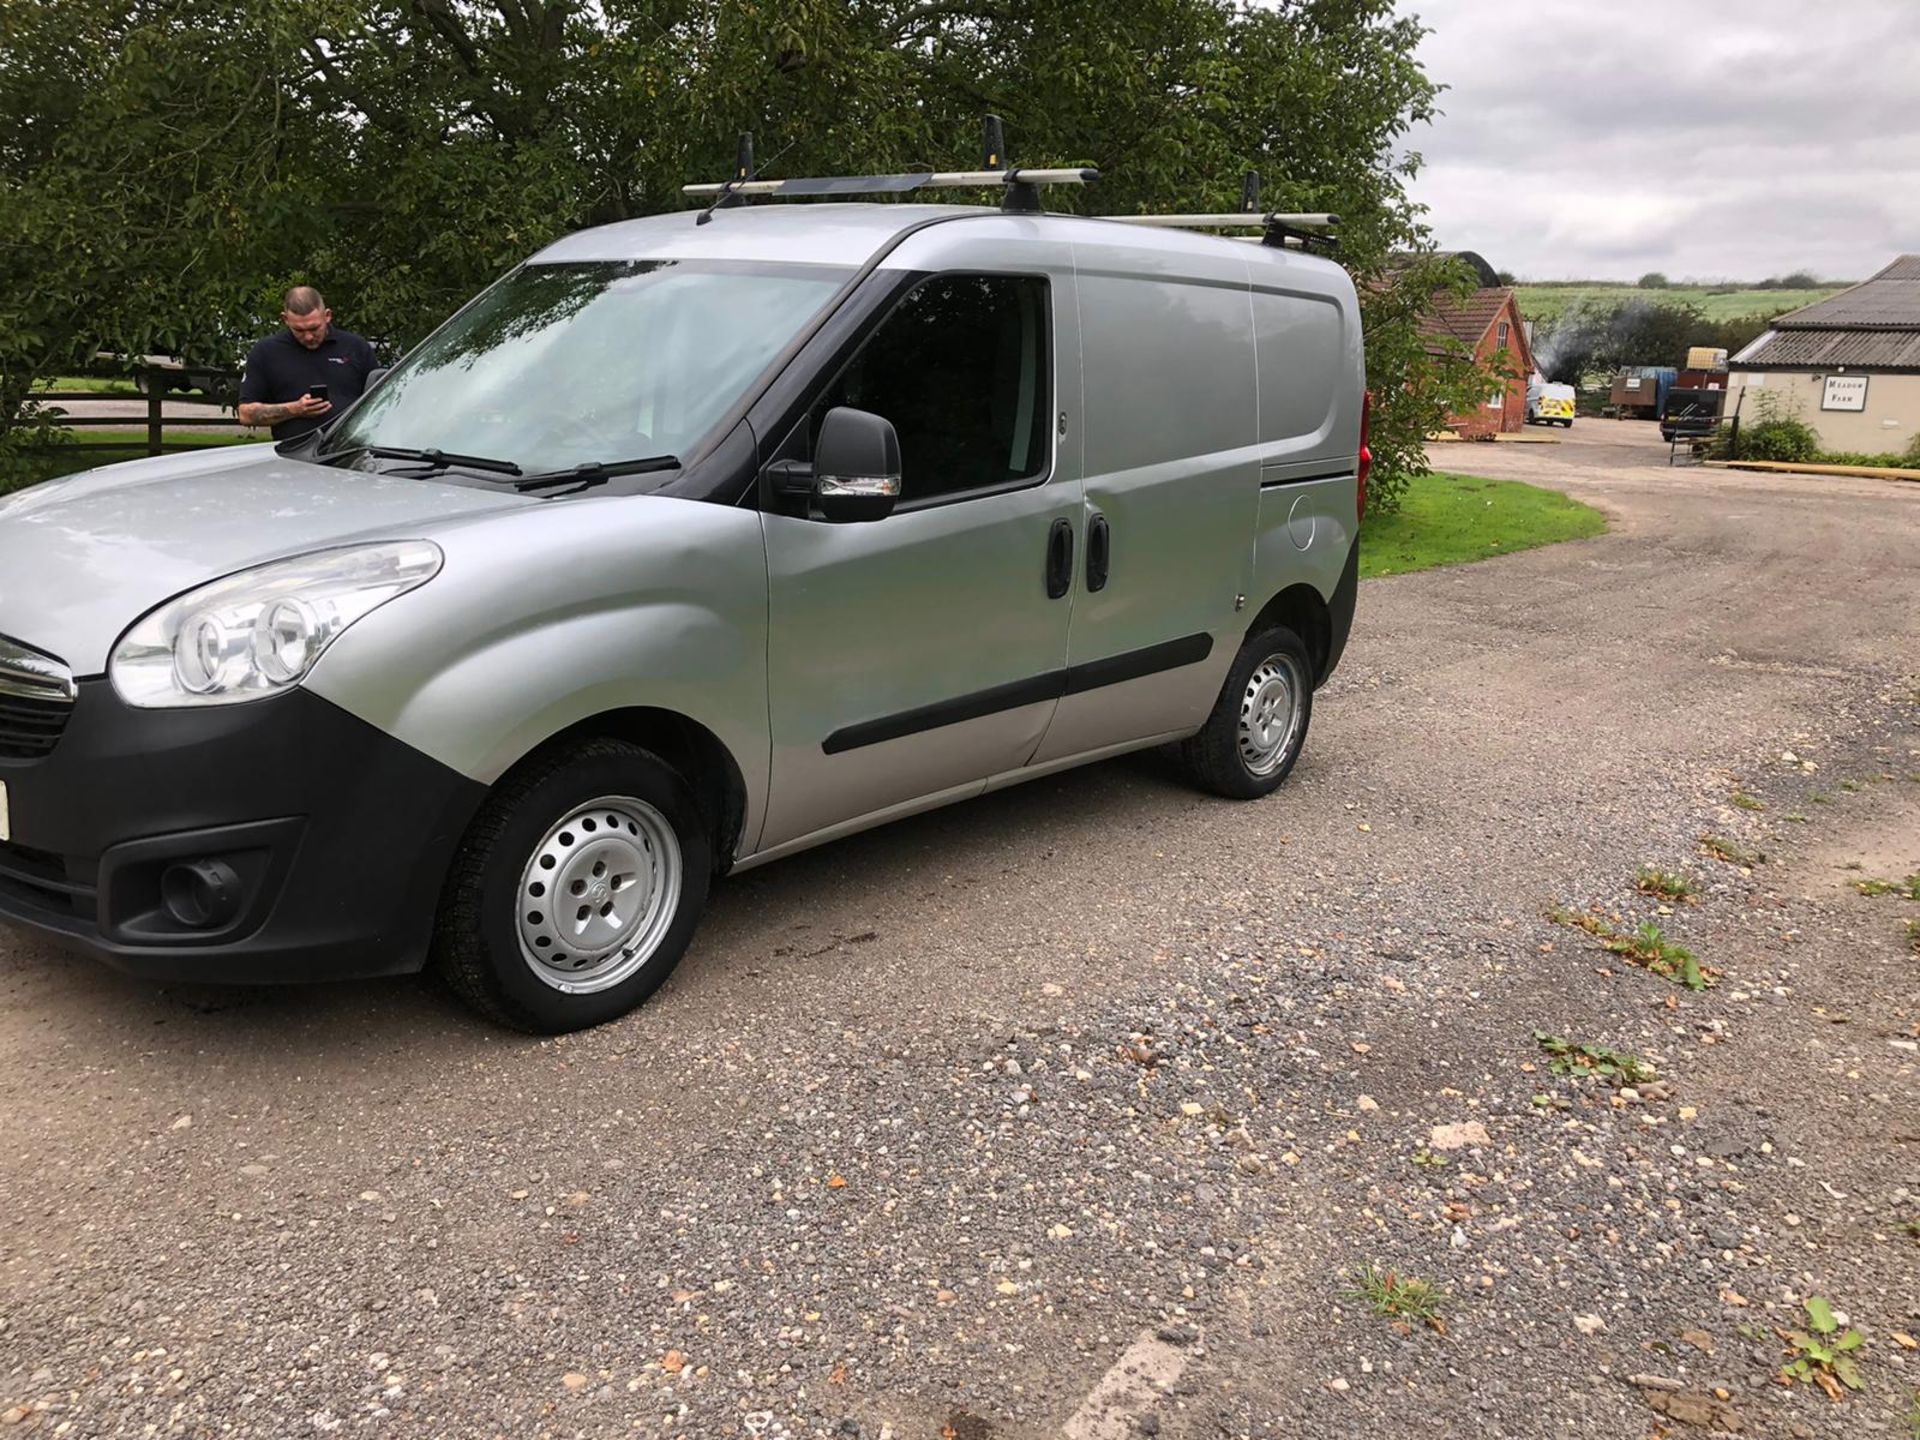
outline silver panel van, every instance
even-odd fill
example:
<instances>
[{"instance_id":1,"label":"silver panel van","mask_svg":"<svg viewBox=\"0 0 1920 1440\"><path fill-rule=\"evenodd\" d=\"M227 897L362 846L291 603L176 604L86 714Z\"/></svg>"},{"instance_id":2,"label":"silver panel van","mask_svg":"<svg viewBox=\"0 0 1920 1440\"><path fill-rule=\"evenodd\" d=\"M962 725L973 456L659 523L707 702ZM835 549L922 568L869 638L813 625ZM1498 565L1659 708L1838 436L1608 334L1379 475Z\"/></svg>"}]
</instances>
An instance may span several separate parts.
<instances>
[{"instance_id":1,"label":"silver panel van","mask_svg":"<svg viewBox=\"0 0 1920 1440\"><path fill-rule=\"evenodd\" d=\"M298 441L120 463L0 501L0 921L65 939L137 975L233 983L359 977L432 968L489 1017L534 1031L564 1031L617 1017L657 988L689 944L713 879L911 813L1131 750L1168 745L1208 791L1252 799L1285 780L1351 627L1368 454L1361 335L1354 288L1338 264L1296 248L1082 218L958 206L834 203L671 214L574 233L476 296L328 427Z\"/></svg>"}]
</instances>

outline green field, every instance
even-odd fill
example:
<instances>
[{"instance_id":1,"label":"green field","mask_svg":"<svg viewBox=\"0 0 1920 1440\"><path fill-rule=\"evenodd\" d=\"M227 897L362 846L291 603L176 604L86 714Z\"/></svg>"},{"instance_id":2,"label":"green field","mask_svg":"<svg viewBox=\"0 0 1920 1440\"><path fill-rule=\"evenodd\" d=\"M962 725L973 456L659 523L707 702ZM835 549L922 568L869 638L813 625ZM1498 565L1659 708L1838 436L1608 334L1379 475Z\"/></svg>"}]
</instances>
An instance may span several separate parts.
<instances>
[{"instance_id":1,"label":"green field","mask_svg":"<svg viewBox=\"0 0 1920 1440\"><path fill-rule=\"evenodd\" d=\"M1677 285L1664 289L1643 290L1628 283L1522 284L1515 287L1523 318L1537 322L1551 320L1570 307L1590 301L1606 305L1639 297L1657 303L1693 305L1712 321L1774 315L1815 303L1847 287L1840 285L1811 290L1764 289Z\"/></svg>"},{"instance_id":2,"label":"green field","mask_svg":"<svg viewBox=\"0 0 1920 1440\"><path fill-rule=\"evenodd\" d=\"M1369 578L1475 561L1561 541L1590 537L1605 532L1607 522L1601 512L1555 491L1517 482L1435 472L1412 482L1398 514L1371 516L1361 532L1361 576Z\"/></svg>"}]
</instances>

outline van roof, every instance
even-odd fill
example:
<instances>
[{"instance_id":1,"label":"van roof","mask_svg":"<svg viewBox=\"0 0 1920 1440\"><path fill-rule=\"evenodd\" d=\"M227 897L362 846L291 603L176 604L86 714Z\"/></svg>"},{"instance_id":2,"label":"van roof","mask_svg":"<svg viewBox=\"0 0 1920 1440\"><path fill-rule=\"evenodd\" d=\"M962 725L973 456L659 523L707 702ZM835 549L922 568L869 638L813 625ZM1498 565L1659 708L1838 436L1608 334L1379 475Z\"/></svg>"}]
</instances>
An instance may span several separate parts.
<instances>
[{"instance_id":1,"label":"van roof","mask_svg":"<svg viewBox=\"0 0 1920 1440\"><path fill-rule=\"evenodd\" d=\"M847 266L864 265L909 230L935 222L965 219L975 224L993 224L1010 239L1057 238L1114 245L1158 256L1219 255L1221 245L1230 245L1251 263L1300 264L1340 269L1324 257L1187 230L1151 228L1065 214L1007 213L995 207L894 203L773 203L735 206L715 212L710 224L697 224L700 211L691 209L613 223L568 235L537 253L529 263L641 259L769 260Z\"/></svg>"}]
</instances>

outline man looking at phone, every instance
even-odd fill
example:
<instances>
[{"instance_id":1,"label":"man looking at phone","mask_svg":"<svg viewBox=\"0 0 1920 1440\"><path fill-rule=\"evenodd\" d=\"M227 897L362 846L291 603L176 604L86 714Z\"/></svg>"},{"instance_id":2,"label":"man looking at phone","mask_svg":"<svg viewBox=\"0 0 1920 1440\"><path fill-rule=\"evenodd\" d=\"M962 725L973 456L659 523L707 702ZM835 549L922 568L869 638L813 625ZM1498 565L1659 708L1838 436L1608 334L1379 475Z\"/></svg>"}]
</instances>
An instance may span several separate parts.
<instances>
[{"instance_id":1,"label":"man looking at phone","mask_svg":"<svg viewBox=\"0 0 1920 1440\"><path fill-rule=\"evenodd\" d=\"M316 430L330 413L360 397L378 361L372 348L363 337L332 327L332 313L318 289L303 285L287 290L283 304L284 329L254 344L246 359L237 417L244 426L270 426L275 441L285 441Z\"/></svg>"}]
</instances>

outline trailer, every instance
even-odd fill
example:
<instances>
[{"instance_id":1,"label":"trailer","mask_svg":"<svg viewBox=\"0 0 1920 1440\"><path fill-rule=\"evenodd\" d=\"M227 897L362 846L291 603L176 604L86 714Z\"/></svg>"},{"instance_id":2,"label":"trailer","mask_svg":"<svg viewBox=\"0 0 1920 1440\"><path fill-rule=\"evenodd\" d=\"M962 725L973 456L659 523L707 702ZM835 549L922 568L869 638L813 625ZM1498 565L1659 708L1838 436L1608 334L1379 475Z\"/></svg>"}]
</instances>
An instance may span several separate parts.
<instances>
[{"instance_id":1,"label":"trailer","mask_svg":"<svg viewBox=\"0 0 1920 1440\"><path fill-rule=\"evenodd\" d=\"M1667 395L1675 383L1678 372L1674 366L1639 366L1623 368L1614 378L1608 406L1615 418L1656 419L1660 416Z\"/></svg>"}]
</instances>

